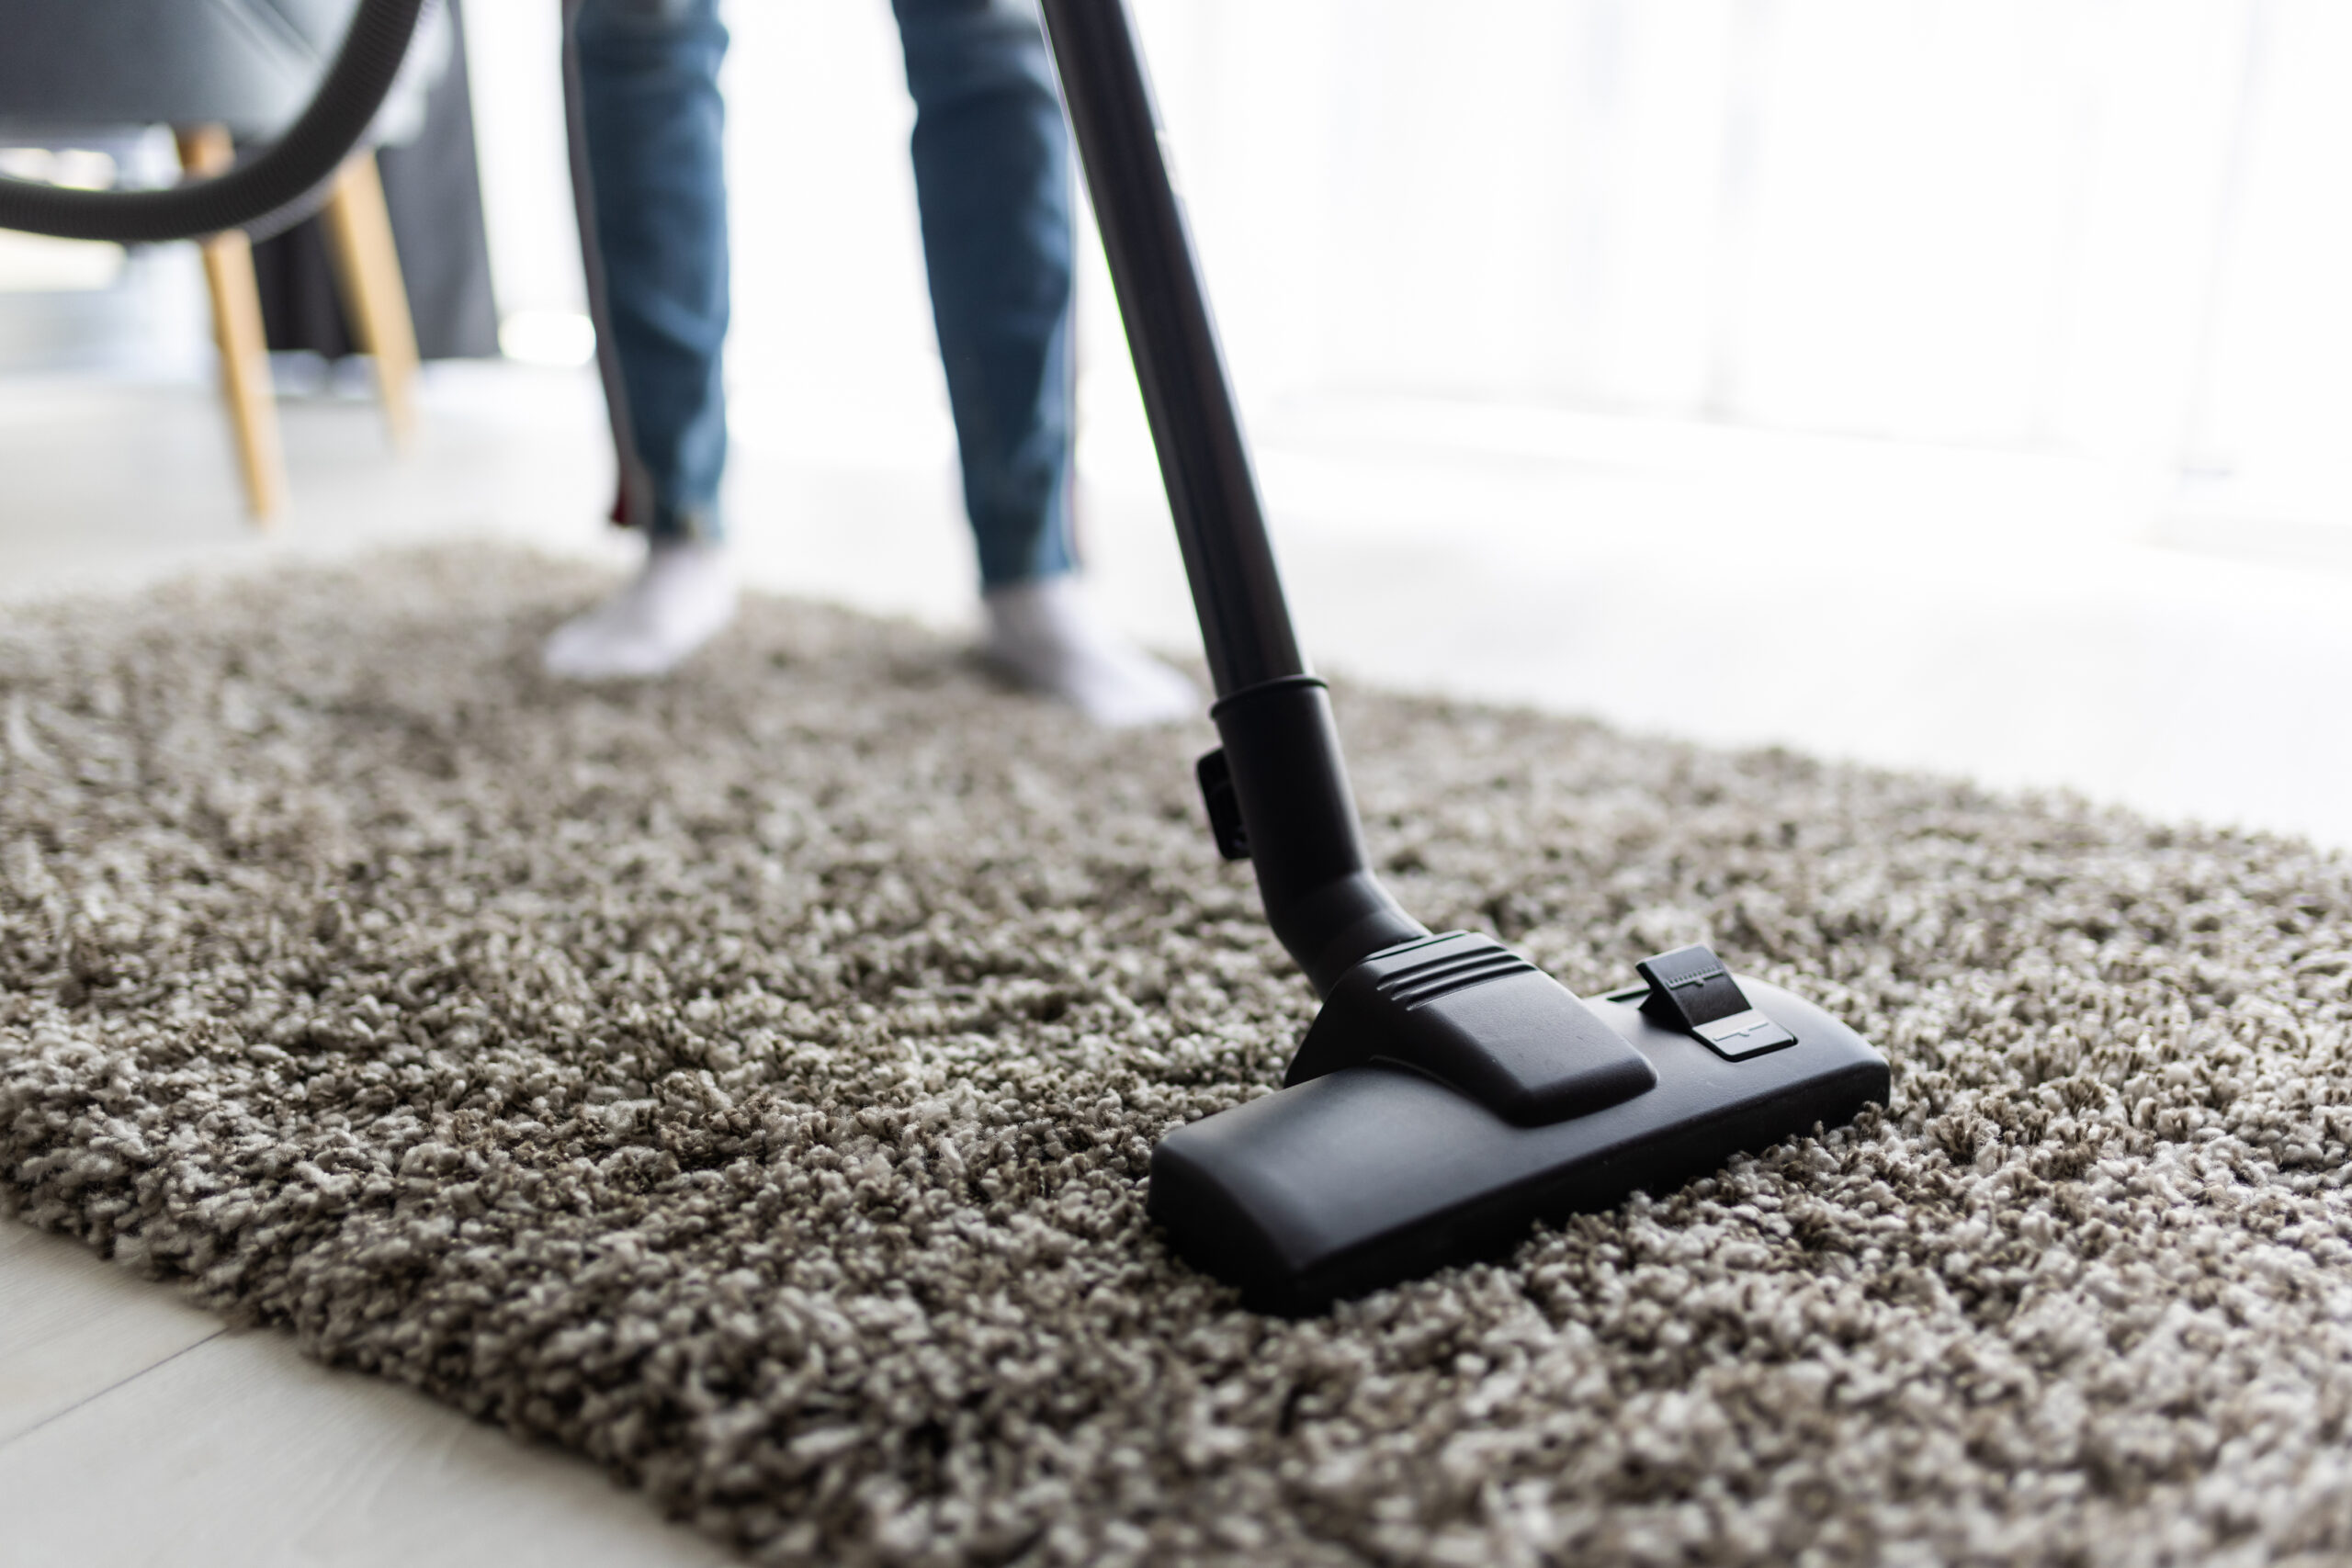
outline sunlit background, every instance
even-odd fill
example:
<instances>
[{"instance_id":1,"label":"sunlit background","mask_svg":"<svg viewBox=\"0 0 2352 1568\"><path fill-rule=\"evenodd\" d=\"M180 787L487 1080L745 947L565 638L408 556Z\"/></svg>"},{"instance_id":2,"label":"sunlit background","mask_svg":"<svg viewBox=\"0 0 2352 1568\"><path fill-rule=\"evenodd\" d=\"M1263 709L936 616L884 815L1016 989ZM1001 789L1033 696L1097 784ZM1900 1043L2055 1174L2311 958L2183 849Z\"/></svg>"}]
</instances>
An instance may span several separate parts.
<instances>
[{"instance_id":1,"label":"sunlit background","mask_svg":"<svg viewBox=\"0 0 2352 1568\"><path fill-rule=\"evenodd\" d=\"M1547 407L2066 454L2235 485L2267 510L2324 519L2352 499L2352 11L2311 0L2120 4L2111 0L1146 0L1137 7L1238 379L1252 405L1368 396ZM896 36L880 4L738 6L731 76L740 318L731 375L748 399L807 399L850 434L928 422L945 439L914 232ZM499 286L525 331L581 310L561 156L551 7L504 6L469 18ZM1089 356L1119 360L1114 315L1097 291Z\"/></svg>"},{"instance_id":2,"label":"sunlit background","mask_svg":"<svg viewBox=\"0 0 2352 1568\"><path fill-rule=\"evenodd\" d=\"M2352 842L2352 742L2331 726L2352 661L2352 7L2290 0L1137 0L1164 116L1309 645L1340 671L1577 711L1716 741L1782 743ZM731 345L738 531L762 580L953 623L969 603L970 556L953 512L953 445L923 290L896 33L882 0L738 3L729 82L737 325ZM525 369L443 372L435 395L461 423L539 400L516 453L594 439L591 351L566 175L553 0L478 0L465 16L503 344ZM16 385L95 376L200 386L209 372L201 296L185 247L137 255L0 236L0 285L43 308L0 311L0 352ZM1130 626L1179 650L1193 637L1108 281L1092 254L1080 290L1083 527L1102 590ZM610 477L574 462L539 486L505 473L495 522L596 549L595 493ZM127 166L156 155L150 137L108 151ZM331 526L319 500L297 527Z\"/></svg>"}]
</instances>

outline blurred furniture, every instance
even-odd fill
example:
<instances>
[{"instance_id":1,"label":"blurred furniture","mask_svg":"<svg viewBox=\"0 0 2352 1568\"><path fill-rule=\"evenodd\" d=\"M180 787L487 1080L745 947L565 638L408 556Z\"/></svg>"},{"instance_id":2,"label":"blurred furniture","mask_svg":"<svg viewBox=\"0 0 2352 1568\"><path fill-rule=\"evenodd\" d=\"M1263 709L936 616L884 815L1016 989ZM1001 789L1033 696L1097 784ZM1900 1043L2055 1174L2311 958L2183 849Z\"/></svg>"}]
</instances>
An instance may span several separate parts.
<instances>
[{"instance_id":1,"label":"blurred furniture","mask_svg":"<svg viewBox=\"0 0 2352 1568\"><path fill-rule=\"evenodd\" d=\"M235 139L272 137L300 112L342 37L354 0L17 0L0 62L0 140L68 145L77 131L130 124L171 126L188 175L214 174L233 162ZM321 211L355 338L373 356L387 423L397 446L413 431L414 336L373 151L362 150L332 180ZM265 525L283 508L287 488L251 242L233 231L200 241L223 387L249 511ZM412 54L411 70L379 120L378 130L414 116L436 64L434 40L424 36ZM439 59L447 56L447 19L435 16Z\"/></svg>"},{"instance_id":2,"label":"blurred furniture","mask_svg":"<svg viewBox=\"0 0 2352 1568\"><path fill-rule=\"evenodd\" d=\"M499 331L478 161L465 33L466 17L458 0L444 0L449 26L447 65L424 93L416 123L392 127L376 156L421 360L497 356ZM333 361L367 348L345 303L333 238L322 217L307 220L254 244L266 339L272 352L308 351Z\"/></svg>"},{"instance_id":3,"label":"blurred furniture","mask_svg":"<svg viewBox=\"0 0 2352 1568\"><path fill-rule=\"evenodd\" d=\"M413 385L419 357L374 153L362 151L348 160L335 177L321 215L330 236L345 301L361 349L373 356L379 398L394 446L405 447L414 431ZM242 231L230 231L200 241L226 401L250 512L264 525L273 520L284 504L287 491L282 447L272 391L262 308L250 240ZM224 125L212 123L176 133L184 168L193 176L219 173L235 160L231 136Z\"/></svg>"}]
</instances>

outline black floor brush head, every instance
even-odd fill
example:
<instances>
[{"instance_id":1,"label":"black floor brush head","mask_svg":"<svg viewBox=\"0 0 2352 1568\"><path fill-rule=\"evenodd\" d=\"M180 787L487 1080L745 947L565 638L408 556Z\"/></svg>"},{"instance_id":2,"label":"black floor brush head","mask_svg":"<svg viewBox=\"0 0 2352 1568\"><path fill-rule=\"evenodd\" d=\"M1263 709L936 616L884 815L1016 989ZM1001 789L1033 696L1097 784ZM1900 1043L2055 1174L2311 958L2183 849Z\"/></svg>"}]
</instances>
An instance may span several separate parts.
<instances>
[{"instance_id":1,"label":"black floor brush head","mask_svg":"<svg viewBox=\"0 0 2352 1568\"><path fill-rule=\"evenodd\" d=\"M1656 1075L1654 1086L1589 1111L1534 1125L1519 1122L1428 1071L1365 1049L1363 1059L1177 1130L1159 1143L1151 1164L1149 1211L1190 1263L1241 1289L1246 1306L1291 1316L1318 1313L1335 1301L1510 1248L1534 1222L1611 1208L1637 1190L1662 1194L1736 1156L1847 1122L1867 1103L1888 1100L1888 1063L1854 1032L1799 997L1754 980L1725 976L1747 1010L1762 1013L1788 1038L1775 1048L1729 1056L1663 1007L1641 1005L1660 993L1657 979L1648 988L1581 1004Z\"/></svg>"}]
</instances>

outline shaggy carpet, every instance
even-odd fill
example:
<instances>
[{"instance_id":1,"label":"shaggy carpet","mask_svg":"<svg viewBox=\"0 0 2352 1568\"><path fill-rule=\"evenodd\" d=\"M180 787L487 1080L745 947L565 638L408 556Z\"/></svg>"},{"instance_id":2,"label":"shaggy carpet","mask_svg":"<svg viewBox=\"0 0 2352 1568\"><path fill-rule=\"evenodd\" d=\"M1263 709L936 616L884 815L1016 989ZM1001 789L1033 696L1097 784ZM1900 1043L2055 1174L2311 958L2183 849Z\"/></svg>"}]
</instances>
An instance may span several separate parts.
<instances>
[{"instance_id":1,"label":"shaggy carpet","mask_svg":"<svg viewBox=\"0 0 2352 1568\"><path fill-rule=\"evenodd\" d=\"M1156 1137L1272 1086L1313 1003L1260 924L1247 871L1215 859L1188 775L1206 731L1104 738L993 685L934 636L827 609L767 601L683 677L656 687L570 690L536 673L536 643L597 581L544 560L484 553L413 557L9 615L0 644L0 1203L245 1319L285 1325L321 1359L400 1379L513 1432L565 1444L764 1561L899 1563L2246 1562L2352 1555L2352 866L2305 847L1768 753L1724 754L1549 717L1342 691L1339 702L1375 853L1424 919L1498 932L1584 990L1625 983L1633 958L1693 938L1838 1010L1893 1058L1893 1110L1532 1237L1510 1258L1396 1288L1303 1324L1259 1318L1172 1258L1143 1216L1141 1177Z\"/></svg>"}]
</instances>

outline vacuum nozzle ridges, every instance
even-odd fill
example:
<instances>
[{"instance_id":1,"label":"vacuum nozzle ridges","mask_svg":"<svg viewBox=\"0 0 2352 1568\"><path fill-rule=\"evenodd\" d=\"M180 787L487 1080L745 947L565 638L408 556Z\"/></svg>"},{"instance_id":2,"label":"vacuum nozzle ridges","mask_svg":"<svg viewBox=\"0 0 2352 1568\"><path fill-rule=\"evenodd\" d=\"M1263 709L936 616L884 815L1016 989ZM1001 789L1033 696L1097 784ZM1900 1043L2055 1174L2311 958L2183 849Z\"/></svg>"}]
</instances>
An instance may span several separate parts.
<instances>
[{"instance_id":1,"label":"vacuum nozzle ridges","mask_svg":"<svg viewBox=\"0 0 2352 1568\"><path fill-rule=\"evenodd\" d=\"M1418 1008L1450 993L1510 975L1533 971L1533 965L1498 945L1462 953L1450 954L1408 966L1384 976L1376 983L1379 991L1408 1010Z\"/></svg>"}]
</instances>

